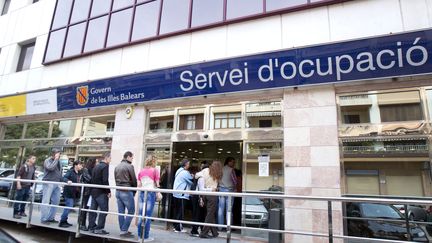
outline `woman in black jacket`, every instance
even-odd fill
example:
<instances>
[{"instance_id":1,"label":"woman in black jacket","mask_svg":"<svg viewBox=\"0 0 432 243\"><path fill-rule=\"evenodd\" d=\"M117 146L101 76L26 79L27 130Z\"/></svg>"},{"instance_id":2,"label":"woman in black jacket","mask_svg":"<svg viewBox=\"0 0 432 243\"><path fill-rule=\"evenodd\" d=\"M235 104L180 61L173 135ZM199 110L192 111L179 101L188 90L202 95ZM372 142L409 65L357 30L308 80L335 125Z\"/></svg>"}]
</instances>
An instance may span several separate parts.
<instances>
[{"instance_id":1,"label":"woman in black jacket","mask_svg":"<svg viewBox=\"0 0 432 243\"><path fill-rule=\"evenodd\" d=\"M81 182L86 184L90 184L91 183L92 173L93 168L96 166L97 162L98 161L94 158L90 158L87 162L85 167L82 171L82 178ZM87 212L85 211L81 211L80 216L79 223L80 221L80 230L84 231L88 231L88 227L86 226L87 216ZM89 206L87 206L90 196L90 192L91 188L84 188L83 198L81 207L85 209L89 209Z\"/></svg>"}]
</instances>

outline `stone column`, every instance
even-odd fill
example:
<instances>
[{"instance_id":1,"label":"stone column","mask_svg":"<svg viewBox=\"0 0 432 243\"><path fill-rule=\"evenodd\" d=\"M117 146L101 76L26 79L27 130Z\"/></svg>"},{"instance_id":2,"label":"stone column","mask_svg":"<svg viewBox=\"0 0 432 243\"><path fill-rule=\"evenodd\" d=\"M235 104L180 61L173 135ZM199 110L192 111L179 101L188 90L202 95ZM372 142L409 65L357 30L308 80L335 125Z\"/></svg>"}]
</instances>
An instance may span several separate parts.
<instances>
[{"instance_id":1,"label":"stone column","mask_svg":"<svg viewBox=\"0 0 432 243\"><path fill-rule=\"evenodd\" d=\"M340 196L341 192L340 177L341 170L338 143L337 120L337 111L334 87L319 87L300 90L285 90L283 104L284 110L284 154L285 176L285 194L290 195L313 196ZM288 200L285 204L285 229L328 234L327 202L300 201ZM333 203L333 234L342 234L342 216L340 203ZM314 237L295 235L285 235L285 242L298 242L305 243L328 242L327 238Z\"/></svg>"},{"instance_id":2,"label":"stone column","mask_svg":"<svg viewBox=\"0 0 432 243\"><path fill-rule=\"evenodd\" d=\"M111 153L112 160L110 166L109 177L110 181L110 185L115 185L114 170L117 165L121 162L123 155L126 151L130 151L134 154L133 164L135 168L135 172L138 173L142 166L144 158L144 136L146 116L146 109L141 106L134 106L132 116L128 119L125 113L126 108L124 107L116 109L115 123ZM109 204L110 211L117 211L117 205L115 195L115 190L112 190L112 195ZM109 220L112 222L116 222L112 220L117 220L117 216L110 215Z\"/></svg>"}]
</instances>

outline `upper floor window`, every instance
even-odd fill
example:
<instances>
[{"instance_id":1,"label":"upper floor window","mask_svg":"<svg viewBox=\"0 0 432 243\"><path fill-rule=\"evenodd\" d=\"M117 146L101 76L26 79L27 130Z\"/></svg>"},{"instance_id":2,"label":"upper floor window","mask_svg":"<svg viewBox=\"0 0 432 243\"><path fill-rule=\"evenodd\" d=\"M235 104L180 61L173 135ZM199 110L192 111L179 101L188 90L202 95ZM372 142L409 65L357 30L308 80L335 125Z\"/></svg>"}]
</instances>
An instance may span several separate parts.
<instances>
[{"instance_id":1,"label":"upper floor window","mask_svg":"<svg viewBox=\"0 0 432 243\"><path fill-rule=\"evenodd\" d=\"M403 121L412 121L423 120L424 118L422 111L420 95L418 91L402 91L400 92L390 92L370 94L366 94L343 96L339 97L339 102L341 114L341 122L345 124L366 123L396 122Z\"/></svg>"},{"instance_id":2,"label":"upper floor window","mask_svg":"<svg viewBox=\"0 0 432 243\"><path fill-rule=\"evenodd\" d=\"M4 15L8 13L6 12L8 12L11 0L4 0L2 8L1 15Z\"/></svg>"},{"instance_id":3,"label":"upper floor window","mask_svg":"<svg viewBox=\"0 0 432 243\"><path fill-rule=\"evenodd\" d=\"M194 29L218 25L252 17L260 17L278 11L293 11L299 8L312 7L320 5L318 1L302 0L201 0L197 1L187 0L81 0L57 0L56 6L49 36L47 48L45 52L44 63L48 63L59 60L87 54L109 48L156 39L174 34L190 31ZM337 3L341 0L326 0L326 4ZM68 36L72 32L72 37Z\"/></svg>"},{"instance_id":4,"label":"upper floor window","mask_svg":"<svg viewBox=\"0 0 432 243\"><path fill-rule=\"evenodd\" d=\"M179 119L179 130L201 130L203 129L204 117L204 108L191 108L189 109L181 109L178 111Z\"/></svg>"},{"instance_id":5,"label":"upper floor window","mask_svg":"<svg viewBox=\"0 0 432 243\"><path fill-rule=\"evenodd\" d=\"M149 129L149 133L156 133L171 132L173 131L174 119L174 113L173 109L168 111L156 111L150 112L150 118L149 123L150 121Z\"/></svg>"},{"instance_id":6,"label":"upper floor window","mask_svg":"<svg viewBox=\"0 0 432 243\"><path fill-rule=\"evenodd\" d=\"M215 129L232 128L241 128L241 113L236 113L238 112L234 113L218 113L214 114L214 127Z\"/></svg>"},{"instance_id":7,"label":"upper floor window","mask_svg":"<svg viewBox=\"0 0 432 243\"><path fill-rule=\"evenodd\" d=\"M29 69L30 67L33 54L35 45L35 42L31 42L31 43L20 45L20 53L18 63L16 70L17 72Z\"/></svg>"},{"instance_id":8,"label":"upper floor window","mask_svg":"<svg viewBox=\"0 0 432 243\"><path fill-rule=\"evenodd\" d=\"M245 125L250 128L254 128L277 127L281 127L281 106L280 102L264 102L262 103L255 103L246 105L246 116L247 120Z\"/></svg>"}]
</instances>

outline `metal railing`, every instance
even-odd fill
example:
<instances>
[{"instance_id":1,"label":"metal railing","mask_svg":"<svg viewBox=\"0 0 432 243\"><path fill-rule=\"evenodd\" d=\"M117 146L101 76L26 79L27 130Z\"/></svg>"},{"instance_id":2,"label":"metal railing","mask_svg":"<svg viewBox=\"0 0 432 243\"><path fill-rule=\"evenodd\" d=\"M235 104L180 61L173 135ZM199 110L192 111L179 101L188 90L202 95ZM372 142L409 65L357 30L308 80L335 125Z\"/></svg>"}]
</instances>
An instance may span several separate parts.
<instances>
[{"instance_id":1,"label":"metal railing","mask_svg":"<svg viewBox=\"0 0 432 243\"><path fill-rule=\"evenodd\" d=\"M55 184L61 186L73 186L81 188L80 206L82 204L84 188L97 188L123 190L127 190L140 192L144 192L144 196L143 209L146 209L148 192L160 192L164 194L182 193L193 195L216 196L223 196L228 197L228 201L226 217L226 224L215 224L155 217L145 215L146 210L142 210L142 215L134 215L134 217L141 218L144 223L138 227L144 227L145 219L173 223L178 223L192 225L226 228L227 235L226 242L230 243L232 238L231 234L233 229L255 231L280 234L286 234L326 238L331 243L336 239L354 240L368 242L406 242L408 241L382 239L363 237L351 236L340 234L335 234L333 223L334 203L340 203L343 205L350 202L380 204L404 205L405 212L408 212L408 205L432 205L432 200L375 198L336 197L302 196L259 193L208 192L198 191L190 191L166 189L147 189L126 187L97 185L91 184L55 182L49 181L31 180L4 178L0 178L0 180L15 182L15 181L28 182L33 183L31 193L31 200L26 202L13 200L5 198L0 198L0 201L14 202L24 203L29 205L29 214L26 223L27 227L31 227L32 216L35 205L42 205L52 207L67 209L78 209L78 216L83 211L87 212L104 213L108 215L132 216L128 214L123 214L111 211L105 212L105 211L86 209L81 206L77 208L35 202L35 192L36 184ZM327 218L328 228L326 233L320 233L307 231L275 229L260 228L232 225L232 202L235 197L250 197L282 200L286 202L289 201L308 201L323 202L327 204ZM410 230L413 224L432 225L432 222L426 222L410 221L406 214L404 221L407 232L407 238L409 242L413 239ZM382 218L349 217L343 216L344 220L363 220L372 221L401 222L401 220ZM76 239L81 236L79 217L77 217L77 226L75 232ZM107 238L112 238L106 236L92 235ZM141 237L141 242L145 242L144 237ZM309 220L304 218L303 220Z\"/></svg>"},{"instance_id":2,"label":"metal railing","mask_svg":"<svg viewBox=\"0 0 432 243\"><path fill-rule=\"evenodd\" d=\"M428 152L428 145L391 145L389 146L343 146L343 152L346 153L423 153Z\"/></svg>"}]
</instances>

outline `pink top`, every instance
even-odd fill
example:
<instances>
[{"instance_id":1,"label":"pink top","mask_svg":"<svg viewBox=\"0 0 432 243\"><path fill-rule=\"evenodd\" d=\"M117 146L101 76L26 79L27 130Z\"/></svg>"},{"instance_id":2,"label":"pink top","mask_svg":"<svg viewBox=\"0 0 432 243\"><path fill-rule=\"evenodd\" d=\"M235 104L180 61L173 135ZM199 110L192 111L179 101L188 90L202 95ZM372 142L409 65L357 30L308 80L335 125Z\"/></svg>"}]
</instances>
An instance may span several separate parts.
<instances>
[{"instance_id":1,"label":"pink top","mask_svg":"<svg viewBox=\"0 0 432 243\"><path fill-rule=\"evenodd\" d=\"M160 178L159 171L155 169L157 168L143 168L138 174L137 179L141 181L142 178L146 176L153 180L154 182L159 181Z\"/></svg>"}]
</instances>

